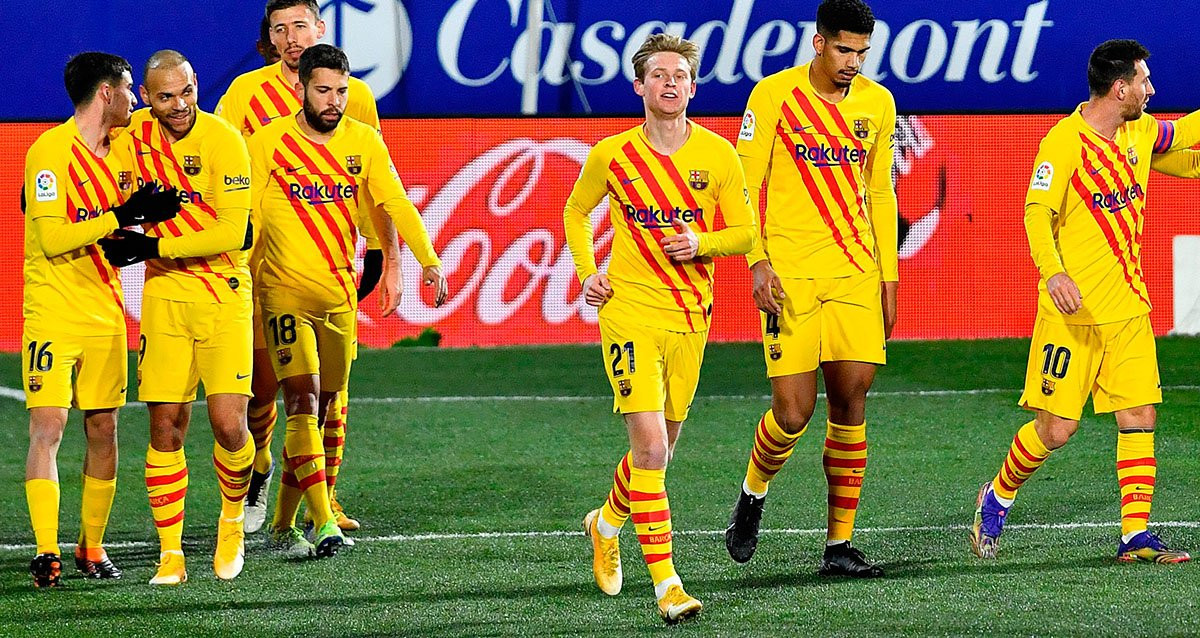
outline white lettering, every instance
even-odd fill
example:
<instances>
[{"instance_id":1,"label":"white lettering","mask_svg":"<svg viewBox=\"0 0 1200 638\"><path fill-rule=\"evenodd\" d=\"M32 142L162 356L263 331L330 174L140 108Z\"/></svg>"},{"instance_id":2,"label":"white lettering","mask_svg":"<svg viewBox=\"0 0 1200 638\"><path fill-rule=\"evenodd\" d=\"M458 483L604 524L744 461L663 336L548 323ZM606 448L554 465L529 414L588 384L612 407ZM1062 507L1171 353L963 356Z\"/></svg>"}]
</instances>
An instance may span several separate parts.
<instances>
[{"instance_id":1,"label":"white lettering","mask_svg":"<svg viewBox=\"0 0 1200 638\"><path fill-rule=\"evenodd\" d=\"M569 49L575 25L570 23L561 24L542 23L542 32L550 31L551 36L549 49L544 58L539 73L539 78L544 79L552 86L561 86L568 78ZM530 31L526 30L517 39L511 55L511 72L516 81L523 84L526 80L524 72L527 64L527 43Z\"/></svg>"},{"instance_id":2,"label":"white lettering","mask_svg":"<svg viewBox=\"0 0 1200 638\"><path fill-rule=\"evenodd\" d=\"M635 79L632 62L633 55L644 42L647 37L656 32L662 32L682 37L687 23L679 22L666 23L661 21L650 21L641 25L631 32L626 42L622 56L624 74L627 80L631 82Z\"/></svg>"},{"instance_id":3,"label":"white lettering","mask_svg":"<svg viewBox=\"0 0 1200 638\"><path fill-rule=\"evenodd\" d=\"M918 83L927 80L937 72L944 62L948 45L948 40L945 32L939 24L931 20L923 19L909 24L899 31L894 41L890 59L892 72L901 80L907 83ZM920 69L916 75L908 75L909 58L914 54L913 45L922 28L929 28L929 40Z\"/></svg>"},{"instance_id":4,"label":"white lettering","mask_svg":"<svg viewBox=\"0 0 1200 638\"><path fill-rule=\"evenodd\" d=\"M981 24L979 20L957 21L952 23L957 29L954 44L946 70L945 79L951 82L962 82L965 78L975 44L985 31L989 33L979 68L980 77L986 82L993 83L1000 81L1006 76L1006 72L1000 70L1000 66L1009 35L1009 27L1004 21L992 19Z\"/></svg>"},{"instance_id":5,"label":"white lettering","mask_svg":"<svg viewBox=\"0 0 1200 638\"><path fill-rule=\"evenodd\" d=\"M1052 27L1054 22L1044 20L1050 0L1042 0L1028 6L1023 20L1014 21L1013 26L1021 29L1014 55L1012 70L1012 77L1019 82L1026 83L1031 81L1037 77L1038 72L1031 70L1033 60L1041 29L1045 27Z\"/></svg>"},{"instance_id":6,"label":"white lettering","mask_svg":"<svg viewBox=\"0 0 1200 638\"><path fill-rule=\"evenodd\" d=\"M743 55L743 65L748 78L756 82L764 77L762 66L764 58L783 54L791 50L796 41L796 30L790 23L780 20L771 20L761 27L748 39ZM775 31L778 31L778 36L773 45L769 45Z\"/></svg>"},{"instance_id":7,"label":"white lettering","mask_svg":"<svg viewBox=\"0 0 1200 638\"><path fill-rule=\"evenodd\" d=\"M465 86L476 87L485 86L495 81L509 64L509 59L505 58L487 75L481 78L469 78L461 72L459 65L459 57L467 22L478 0L457 0L447 13L438 31L437 42L438 58L443 68L453 81ZM511 16L511 26L516 27L518 11L521 7L521 0L508 0Z\"/></svg>"},{"instance_id":8,"label":"white lettering","mask_svg":"<svg viewBox=\"0 0 1200 638\"><path fill-rule=\"evenodd\" d=\"M600 76L593 78L584 77L584 61L574 61L571 65L571 71L575 80L585 85L597 85L606 83L616 77L621 67L621 61L615 48L602 41L599 36L600 30L606 28L610 30L614 40L618 42L625 37L625 27L619 23L612 21L601 21L592 25L585 30L582 37L581 50L585 57L599 64L602 69Z\"/></svg>"}]
</instances>

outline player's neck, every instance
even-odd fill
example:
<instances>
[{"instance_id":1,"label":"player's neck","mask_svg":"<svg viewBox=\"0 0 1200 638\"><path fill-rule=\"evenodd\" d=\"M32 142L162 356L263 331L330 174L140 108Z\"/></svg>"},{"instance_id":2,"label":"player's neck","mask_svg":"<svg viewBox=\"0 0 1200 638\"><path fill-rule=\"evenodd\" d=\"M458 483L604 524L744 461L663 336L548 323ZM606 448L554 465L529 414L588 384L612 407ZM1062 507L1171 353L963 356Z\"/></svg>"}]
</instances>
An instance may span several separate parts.
<instances>
[{"instance_id":1,"label":"player's neck","mask_svg":"<svg viewBox=\"0 0 1200 638\"><path fill-rule=\"evenodd\" d=\"M333 130L326 132L322 132L318 131L310 125L305 116L303 109L294 116L302 133L312 141L323 144L331 140L337 130L336 126Z\"/></svg>"},{"instance_id":2,"label":"player's neck","mask_svg":"<svg viewBox=\"0 0 1200 638\"><path fill-rule=\"evenodd\" d=\"M287 82L289 86L293 86L299 82L298 70L294 70L285 62L281 60L275 64L277 64L281 70L282 75Z\"/></svg>"},{"instance_id":3,"label":"player's neck","mask_svg":"<svg viewBox=\"0 0 1200 638\"><path fill-rule=\"evenodd\" d=\"M1087 124L1102 136L1110 140L1115 138L1117 130L1125 120L1121 114L1119 105L1113 104L1102 98L1092 98L1081 108L1081 115Z\"/></svg>"},{"instance_id":4,"label":"player's neck","mask_svg":"<svg viewBox=\"0 0 1200 638\"><path fill-rule=\"evenodd\" d=\"M847 96L848 89L835 84L832 78L824 73L818 65L815 59L813 63L809 65L808 73L808 77L810 84L817 95L828 102L833 103L839 102Z\"/></svg>"},{"instance_id":5,"label":"player's neck","mask_svg":"<svg viewBox=\"0 0 1200 638\"><path fill-rule=\"evenodd\" d=\"M673 117L662 118L647 112L647 117L643 130L652 148L663 155L671 155L685 144L690 135L691 127L685 112Z\"/></svg>"},{"instance_id":6,"label":"player's neck","mask_svg":"<svg viewBox=\"0 0 1200 638\"><path fill-rule=\"evenodd\" d=\"M94 102L83 110L77 110L74 115L75 123L85 144L95 155L102 157L106 155L110 147L109 132L115 124L105 121L103 105L99 105Z\"/></svg>"}]
</instances>

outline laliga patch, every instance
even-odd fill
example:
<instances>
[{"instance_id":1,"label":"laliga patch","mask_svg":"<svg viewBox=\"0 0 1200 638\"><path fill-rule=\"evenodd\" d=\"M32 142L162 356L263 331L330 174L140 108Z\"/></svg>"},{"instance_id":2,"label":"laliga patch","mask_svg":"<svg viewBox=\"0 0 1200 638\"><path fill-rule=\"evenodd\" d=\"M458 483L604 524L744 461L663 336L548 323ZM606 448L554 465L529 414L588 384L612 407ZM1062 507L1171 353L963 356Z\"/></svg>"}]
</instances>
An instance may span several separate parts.
<instances>
[{"instance_id":1,"label":"laliga patch","mask_svg":"<svg viewBox=\"0 0 1200 638\"><path fill-rule=\"evenodd\" d=\"M750 141L754 140L756 125L756 117L752 110L748 109L744 115L739 134L739 139Z\"/></svg>"},{"instance_id":2,"label":"laliga patch","mask_svg":"<svg viewBox=\"0 0 1200 638\"><path fill-rule=\"evenodd\" d=\"M35 182L35 199L39 202L50 202L58 199L57 180L55 174L49 170L42 170L36 175Z\"/></svg>"},{"instance_id":3,"label":"laliga patch","mask_svg":"<svg viewBox=\"0 0 1200 638\"><path fill-rule=\"evenodd\" d=\"M1054 170L1052 165L1048 162L1042 162L1036 169L1030 186L1030 190L1036 190L1049 191L1052 183Z\"/></svg>"}]
</instances>

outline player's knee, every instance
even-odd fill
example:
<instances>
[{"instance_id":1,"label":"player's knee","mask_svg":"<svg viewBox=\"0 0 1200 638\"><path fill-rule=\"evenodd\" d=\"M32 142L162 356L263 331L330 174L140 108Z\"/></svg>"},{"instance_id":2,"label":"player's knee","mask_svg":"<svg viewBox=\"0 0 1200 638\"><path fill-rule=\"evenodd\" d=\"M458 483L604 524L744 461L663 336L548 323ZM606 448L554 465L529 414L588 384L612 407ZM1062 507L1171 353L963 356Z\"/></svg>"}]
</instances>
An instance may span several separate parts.
<instances>
[{"instance_id":1,"label":"player's knee","mask_svg":"<svg viewBox=\"0 0 1200 638\"><path fill-rule=\"evenodd\" d=\"M660 469L665 469L668 463L670 454L668 445L665 440L660 442L654 442L646 443L633 450L633 457L634 466L643 469L655 470Z\"/></svg>"},{"instance_id":2,"label":"player's knee","mask_svg":"<svg viewBox=\"0 0 1200 638\"><path fill-rule=\"evenodd\" d=\"M1153 405L1146 405L1117 411L1116 415L1117 425L1121 429L1153 430L1156 422L1156 407Z\"/></svg>"},{"instance_id":3,"label":"player's knee","mask_svg":"<svg viewBox=\"0 0 1200 638\"><path fill-rule=\"evenodd\" d=\"M1057 449L1065 445L1078 429L1079 425L1078 421L1051 416L1037 423L1037 432L1044 445L1050 450Z\"/></svg>"},{"instance_id":4,"label":"player's knee","mask_svg":"<svg viewBox=\"0 0 1200 638\"><path fill-rule=\"evenodd\" d=\"M63 435L63 428L57 424L52 422L32 422L30 429L30 445L32 449L43 450L53 452L57 450L61 443Z\"/></svg>"},{"instance_id":5,"label":"player's knee","mask_svg":"<svg viewBox=\"0 0 1200 638\"><path fill-rule=\"evenodd\" d=\"M813 405L809 404L807 405L794 405L781 410L777 409L772 410L775 419L781 429L785 432L791 434L795 434L803 430L807 425L811 419L814 409Z\"/></svg>"},{"instance_id":6,"label":"player's knee","mask_svg":"<svg viewBox=\"0 0 1200 638\"><path fill-rule=\"evenodd\" d=\"M85 427L86 435L89 445L110 443L115 444L117 433L117 421L115 413L104 412L85 416Z\"/></svg>"}]
</instances>

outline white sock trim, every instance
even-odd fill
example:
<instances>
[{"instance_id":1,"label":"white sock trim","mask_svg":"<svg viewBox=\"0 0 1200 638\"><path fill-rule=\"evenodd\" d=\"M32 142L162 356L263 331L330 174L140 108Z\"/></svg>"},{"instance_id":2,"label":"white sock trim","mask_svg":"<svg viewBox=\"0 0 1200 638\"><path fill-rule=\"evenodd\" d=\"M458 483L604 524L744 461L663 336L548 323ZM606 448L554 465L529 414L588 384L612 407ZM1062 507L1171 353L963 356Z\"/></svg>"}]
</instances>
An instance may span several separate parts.
<instances>
[{"instance_id":1,"label":"white sock trim","mask_svg":"<svg viewBox=\"0 0 1200 638\"><path fill-rule=\"evenodd\" d=\"M619 535L621 528L614 526L605 519L602 514L597 517L596 527L599 534L606 539L610 539Z\"/></svg>"},{"instance_id":2,"label":"white sock trim","mask_svg":"<svg viewBox=\"0 0 1200 638\"><path fill-rule=\"evenodd\" d=\"M1132 538L1141 533L1147 531L1145 527L1142 529L1133 531L1126 534L1123 534L1121 538L1123 543L1128 543Z\"/></svg>"},{"instance_id":3,"label":"white sock trim","mask_svg":"<svg viewBox=\"0 0 1200 638\"><path fill-rule=\"evenodd\" d=\"M1013 504L1015 502L1015 498L1003 498L993 492L993 495L996 501L1002 506L1006 508L1010 508Z\"/></svg>"},{"instance_id":4,"label":"white sock trim","mask_svg":"<svg viewBox=\"0 0 1200 638\"><path fill-rule=\"evenodd\" d=\"M677 574L655 585L655 594L657 599L661 599L665 594L669 587L673 585L678 585L682 586L681 580Z\"/></svg>"},{"instance_id":5,"label":"white sock trim","mask_svg":"<svg viewBox=\"0 0 1200 638\"><path fill-rule=\"evenodd\" d=\"M766 491L759 493L751 490L748 485L748 481L744 477L742 488L743 492L748 495L752 496L756 498L764 498L767 493Z\"/></svg>"}]
</instances>

